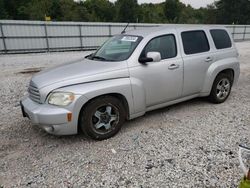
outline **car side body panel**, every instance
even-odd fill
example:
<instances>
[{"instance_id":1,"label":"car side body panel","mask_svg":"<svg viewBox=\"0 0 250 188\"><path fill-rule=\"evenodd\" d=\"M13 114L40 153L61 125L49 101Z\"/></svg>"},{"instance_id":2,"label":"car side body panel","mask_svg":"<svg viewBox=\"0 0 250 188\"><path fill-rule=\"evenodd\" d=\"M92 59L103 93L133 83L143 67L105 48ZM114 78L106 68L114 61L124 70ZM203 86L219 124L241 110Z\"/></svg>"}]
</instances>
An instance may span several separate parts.
<instances>
[{"instance_id":1,"label":"car side body panel","mask_svg":"<svg viewBox=\"0 0 250 188\"><path fill-rule=\"evenodd\" d=\"M181 97L183 84L183 69L184 71L183 62L179 47L179 39L177 33L175 29L171 29L167 30L162 30L152 34L148 35L139 45L134 54L133 54L128 62L128 64L134 99L136 101L140 101L139 104L138 109L134 109L139 113L144 107L143 111L147 111L146 109L152 106L158 105L158 104L177 99ZM163 37L166 36L172 36L175 38L176 48L176 56L164 59L158 62L151 62L144 64L139 63L139 58L142 52L145 47L149 42L157 37ZM171 70L171 65L175 65L178 67ZM134 83L137 84L136 87L132 84ZM144 102L146 104L140 104L140 102ZM142 91L145 93L141 96ZM137 105L134 106L137 108ZM135 102L137 104L139 103Z\"/></svg>"},{"instance_id":2,"label":"car side body panel","mask_svg":"<svg viewBox=\"0 0 250 188\"><path fill-rule=\"evenodd\" d=\"M186 97L198 94L201 92L207 71L210 65L214 62L214 58L211 55L213 48L211 44L211 40L208 36L207 26L202 26L198 28L187 28L183 27L177 28L177 31L179 39L180 52L182 56L184 65L184 77L182 95L181 97ZM182 39L182 33L184 32L188 32L190 31L200 31L206 34L207 40L208 43L210 47L209 51L204 52L200 53L190 54L185 54L184 47ZM206 61L207 58L211 58L211 61Z\"/></svg>"},{"instance_id":3,"label":"car side body panel","mask_svg":"<svg viewBox=\"0 0 250 188\"><path fill-rule=\"evenodd\" d=\"M240 67L238 57L238 53L231 36L232 43L232 47L227 49L217 50L209 30L211 29L226 29L220 26L206 26L202 25L190 26L185 25L181 26L173 25L161 28L155 28L148 30L134 31L130 31L125 34L134 35L144 37L128 59L120 62L108 62L83 59L42 72L34 76L32 80L37 86L40 96L41 104L33 101L27 97L22 101L24 111L34 124L42 126L48 133L59 135L76 134L78 131L79 116L82 108L91 100L104 95L116 94L123 96L128 105L128 118L132 119L143 115L145 112L171 105L200 96L209 96L214 81L217 75L223 70L230 69L234 71L234 84L238 80L240 72ZM139 63L139 58L144 48L150 40L156 37L170 34L175 36L177 53L175 57L164 59L158 62L150 62L146 64ZM202 30L205 32L210 48L207 52L189 55L185 54L181 34L184 31L191 31L193 30ZM69 106L56 106L48 104L48 97L53 92L70 92L75 94L75 100ZM72 113L72 120L67 122L67 114ZM177 65L177 69L171 69L172 64ZM50 108L53 110L53 114L48 114ZM46 119L47 114L50 119Z\"/></svg>"},{"instance_id":4,"label":"car side body panel","mask_svg":"<svg viewBox=\"0 0 250 188\"><path fill-rule=\"evenodd\" d=\"M129 78L119 78L115 79L112 79L94 82L89 83L79 84L61 88L54 91L63 91L77 93L77 95L84 96L83 98L85 98L83 100L80 98L75 102L77 105L76 109L73 110L79 115L81 109L86 103L87 102L97 97L110 94L118 94L123 96L126 100L128 104L129 109L129 116L135 113L134 108L134 102L131 89L131 83ZM85 99L86 97L87 101Z\"/></svg>"},{"instance_id":5,"label":"car side body panel","mask_svg":"<svg viewBox=\"0 0 250 188\"><path fill-rule=\"evenodd\" d=\"M230 69L233 70L234 74L234 83L236 83L239 77L240 73L240 68L238 60L236 57L231 57L233 58L220 59L222 60L217 61L210 66L206 74L205 81L203 85L203 88L201 92L201 96L208 95L209 95L214 81L217 75L224 70Z\"/></svg>"},{"instance_id":6,"label":"car side body panel","mask_svg":"<svg viewBox=\"0 0 250 188\"><path fill-rule=\"evenodd\" d=\"M67 79L65 79L63 72L57 76L59 80L58 82L51 82L51 84L48 80L48 85L43 87L40 89L41 99L42 102L45 102L47 98L49 93L53 92L56 89L73 85L79 85L87 83L94 83L103 82L101 81L123 78L128 78L129 74L126 61L122 61L124 62L100 62L99 65L100 66L96 65L96 73L89 75L84 76L76 75L78 76L73 76ZM51 75L49 73L47 76L47 70L43 77L42 76L36 77L34 78L39 81L45 79ZM102 71L102 70L103 66L104 66L110 69L105 71ZM113 69L111 68L112 66L110 65L108 66L104 63L110 64L114 64ZM85 64L85 62L80 61L77 63L81 64ZM89 70L83 69L82 72L86 72ZM81 69L81 65L77 68ZM92 64L88 62L87 62L87 64ZM68 70L63 70L66 71Z\"/></svg>"}]
</instances>

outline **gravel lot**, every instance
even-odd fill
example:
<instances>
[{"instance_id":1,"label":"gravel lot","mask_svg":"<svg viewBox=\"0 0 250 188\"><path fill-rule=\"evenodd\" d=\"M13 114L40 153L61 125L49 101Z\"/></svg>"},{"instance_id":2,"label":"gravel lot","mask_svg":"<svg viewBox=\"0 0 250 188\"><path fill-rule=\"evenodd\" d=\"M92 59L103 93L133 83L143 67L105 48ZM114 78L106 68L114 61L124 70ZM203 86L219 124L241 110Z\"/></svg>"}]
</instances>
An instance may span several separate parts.
<instances>
[{"instance_id":1,"label":"gravel lot","mask_svg":"<svg viewBox=\"0 0 250 188\"><path fill-rule=\"evenodd\" d=\"M237 43L240 52L241 68L241 75L238 85L234 87L230 98L223 104L217 105L211 104L203 99L197 99L148 113L143 117L127 122L117 136L108 140L99 142L87 139L82 135L57 137L48 134L32 125L28 119L22 118L20 110L19 101L26 91L28 82L32 75L31 73L24 74L19 72L27 71L29 67L38 69L85 57L86 53L80 52L21 55L0 55L0 93L1 97L0 106L0 187L108 187L220 187L237 187L242 175L238 162L237 153L239 143L250 143L250 42Z\"/></svg>"}]
</instances>

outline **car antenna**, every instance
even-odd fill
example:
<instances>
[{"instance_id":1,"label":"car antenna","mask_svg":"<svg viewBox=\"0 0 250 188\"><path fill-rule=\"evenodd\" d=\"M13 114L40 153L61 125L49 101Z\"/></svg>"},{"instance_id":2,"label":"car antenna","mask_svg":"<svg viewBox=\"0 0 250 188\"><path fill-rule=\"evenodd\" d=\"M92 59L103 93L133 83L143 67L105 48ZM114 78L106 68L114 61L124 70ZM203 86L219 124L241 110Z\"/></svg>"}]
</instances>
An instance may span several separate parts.
<instances>
[{"instance_id":1,"label":"car antenna","mask_svg":"<svg viewBox=\"0 0 250 188\"><path fill-rule=\"evenodd\" d=\"M128 22L126 26L121 33L122 34L126 33L126 30L130 23Z\"/></svg>"}]
</instances>

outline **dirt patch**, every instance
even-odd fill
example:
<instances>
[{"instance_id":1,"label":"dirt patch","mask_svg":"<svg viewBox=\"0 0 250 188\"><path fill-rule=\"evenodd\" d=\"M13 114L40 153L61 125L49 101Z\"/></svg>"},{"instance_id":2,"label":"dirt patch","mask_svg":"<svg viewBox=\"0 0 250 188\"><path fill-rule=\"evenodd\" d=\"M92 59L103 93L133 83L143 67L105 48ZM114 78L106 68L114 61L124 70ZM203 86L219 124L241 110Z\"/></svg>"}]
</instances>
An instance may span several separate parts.
<instances>
[{"instance_id":1,"label":"dirt patch","mask_svg":"<svg viewBox=\"0 0 250 188\"><path fill-rule=\"evenodd\" d=\"M39 72L43 70L45 68L43 67L40 67L36 68L28 68L23 70L17 73L20 74L34 74Z\"/></svg>"}]
</instances>

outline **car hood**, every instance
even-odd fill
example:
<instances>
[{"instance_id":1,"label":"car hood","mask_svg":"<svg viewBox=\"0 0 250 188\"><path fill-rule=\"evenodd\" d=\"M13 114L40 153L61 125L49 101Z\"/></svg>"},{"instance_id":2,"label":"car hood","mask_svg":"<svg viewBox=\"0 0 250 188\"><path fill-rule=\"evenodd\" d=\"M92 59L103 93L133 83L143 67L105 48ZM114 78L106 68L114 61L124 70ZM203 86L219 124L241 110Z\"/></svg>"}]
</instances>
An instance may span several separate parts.
<instances>
[{"instance_id":1,"label":"car hood","mask_svg":"<svg viewBox=\"0 0 250 188\"><path fill-rule=\"evenodd\" d=\"M60 65L56 67L45 70L33 76L32 81L36 86L40 89L47 86L55 84L59 87L75 84L95 81L100 80L110 79L122 77L127 77L129 76L127 68L127 61L118 62L114 62L98 61L90 60L85 58L64 64Z\"/></svg>"}]
</instances>

